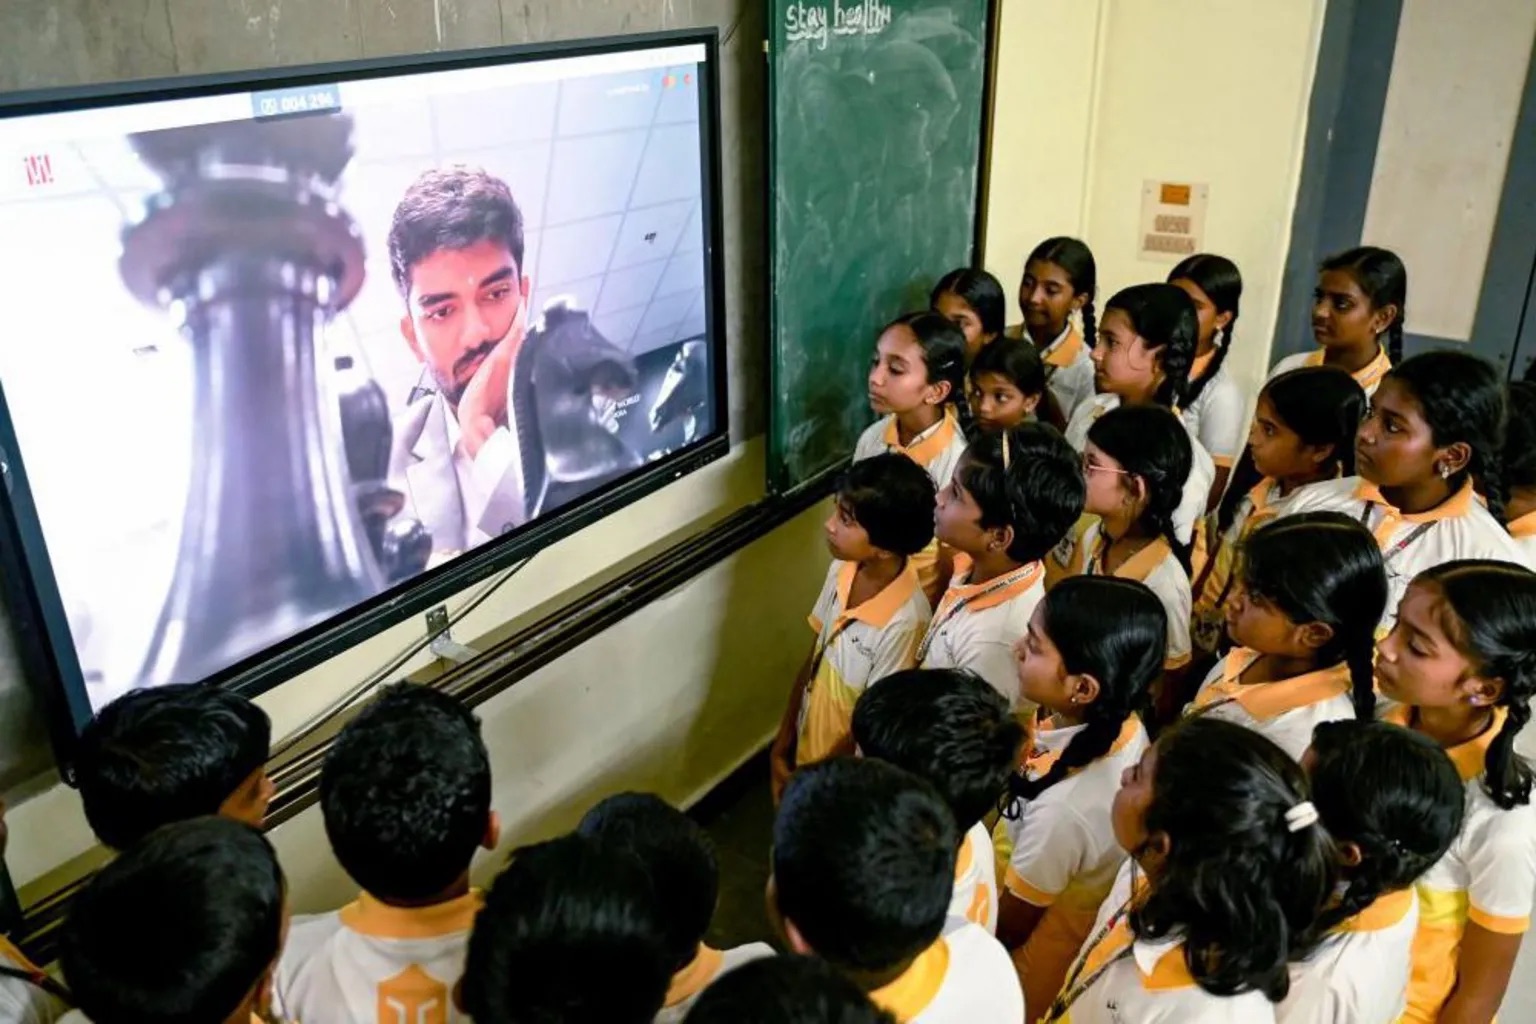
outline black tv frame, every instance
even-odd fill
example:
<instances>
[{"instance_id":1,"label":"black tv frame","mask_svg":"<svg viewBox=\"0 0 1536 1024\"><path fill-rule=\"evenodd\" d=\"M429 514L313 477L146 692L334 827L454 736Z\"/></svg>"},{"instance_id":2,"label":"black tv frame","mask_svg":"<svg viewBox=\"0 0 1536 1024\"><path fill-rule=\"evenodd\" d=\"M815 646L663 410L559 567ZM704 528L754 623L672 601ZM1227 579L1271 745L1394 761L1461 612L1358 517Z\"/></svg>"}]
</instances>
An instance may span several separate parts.
<instances>
[{"instance_id":1,"label":"black tv frame","mask_svg":"<svg viewBox=\"0 0 1536 1024\"><path fill-rule=\"evenodd\" d=\"M714 391L710 433L692 445L582 496L574 505L490 541L212 675L206 681L254 697L323 662L722 457L730 451L722 205L719 31L709 27L599 38L370 59L210 75L166 78L0 95L0 119L117 105L125 102L170 100L265 88L289 88L401 75L696 44L705 46L707 60L699 75L703 223L705 227L707 337L717 340L710 357ZM0 386L0 588L16 632L22 667L44 707L61 776L72 784L72 760L80 730L93 715L4 394Z\"/></svg>"}]
</instances>

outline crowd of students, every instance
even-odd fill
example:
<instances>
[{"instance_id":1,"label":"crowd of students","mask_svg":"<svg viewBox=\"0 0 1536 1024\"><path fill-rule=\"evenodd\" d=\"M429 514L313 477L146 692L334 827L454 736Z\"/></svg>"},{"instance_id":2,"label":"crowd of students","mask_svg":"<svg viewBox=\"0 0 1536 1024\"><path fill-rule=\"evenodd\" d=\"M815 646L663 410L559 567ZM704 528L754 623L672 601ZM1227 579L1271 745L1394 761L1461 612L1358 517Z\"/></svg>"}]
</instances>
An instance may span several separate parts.
<instances>
[{"instance_id":1,"label":"crowd of students","mask_svg":"<svg viewBox=\"0 0 1536 1024\"><path fill-rule=\"evenodd\" d=\"M815 637L769 754L776 811L766 905L779 945L708 946L720 868L700 826L656 796L629 792L599 802L569 835L518 849L484 894L469 884L474 852L498 846L489 761L474 715L431 687L389 687L340 732L322 766L320 798L327 839L361 894L339 911L288 920L283 872L259 827L270 799L267 717L249 701L213 688L177 686L127 694L85 729L76 771L89 824L117 855L75 899L61 937L61 985L8 946L0 950L0 1020L246 1024L251 1021L687 1024L1057 1024L1490 1022L1500 1006L1536 894L1536 822L1531 769L1514 750L1536 683L1536 384L1504 384L1494 367L1462 351L1401 357L1407 271L1390 251L1362 247L1323 263L1312 317L1317 350L1281 360L1254 397L1227 372L1242 294L1238 267L1220 255L1191 256L1162 283L1130 286L1097 307L1094 257L1080 240L1054 237L1029 254L1018 292L1023 324L1009 329L1002 286L981 270L946 274L926 310L897 318L876 338L868 391L876 421L860 439L824 530L832 560L809 620Z\"/></svg>"}]
</instances>

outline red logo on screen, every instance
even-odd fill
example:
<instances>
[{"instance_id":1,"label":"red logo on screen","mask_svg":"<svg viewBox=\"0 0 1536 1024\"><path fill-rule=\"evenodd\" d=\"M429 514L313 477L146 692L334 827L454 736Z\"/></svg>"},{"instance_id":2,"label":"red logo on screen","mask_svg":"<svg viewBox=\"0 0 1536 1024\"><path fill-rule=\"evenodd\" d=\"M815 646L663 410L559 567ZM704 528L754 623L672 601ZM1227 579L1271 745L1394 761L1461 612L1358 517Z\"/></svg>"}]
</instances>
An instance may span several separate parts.
<instances>
[{"instance_id":1,"label":"red logo on screen","mask_svg":"<svg viewBox=\"0 0 1536 1024\"><path fill-rule=\"evenodd\" d=\"M54 175L51 163L51 158L47 155L33 155L24 158L24 164L28 186L34 187L51 184L54 180Z\"/></svg>"}]
</instances>

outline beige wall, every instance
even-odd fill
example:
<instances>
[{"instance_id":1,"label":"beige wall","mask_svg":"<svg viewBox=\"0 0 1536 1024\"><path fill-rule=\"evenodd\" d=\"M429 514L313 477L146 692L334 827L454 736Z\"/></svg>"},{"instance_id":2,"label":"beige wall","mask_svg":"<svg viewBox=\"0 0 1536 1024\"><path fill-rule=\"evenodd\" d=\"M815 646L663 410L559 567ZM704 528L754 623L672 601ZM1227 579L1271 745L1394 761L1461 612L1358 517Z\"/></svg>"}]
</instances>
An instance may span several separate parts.
<instances>
[{"instance_id":1,"label":"beige wall","mask_svg":"<svg viewBox=\"0 0 1536 1024\"><path fill-rule=\"evenodd\" d=\"M1210 196L1204 249L1234 258L1244 275L1243 313L1229 365L1249 386L1257 386L1267 365L1302 154L1306 114L1326 0L1288 0L1282 3L1234 3L1229 0L1091 0L1068 4L1042 0L1008 0L1003 6L985 257L986 265L1012 292L1029 248L1052 233L1077 234L1093 248L1099 270L1100 304L1124 285L1165 278L1172 263L1141 261L1136 252L1142 185L1148 179L1209 184Z\"/></svg>"}]
</instances>

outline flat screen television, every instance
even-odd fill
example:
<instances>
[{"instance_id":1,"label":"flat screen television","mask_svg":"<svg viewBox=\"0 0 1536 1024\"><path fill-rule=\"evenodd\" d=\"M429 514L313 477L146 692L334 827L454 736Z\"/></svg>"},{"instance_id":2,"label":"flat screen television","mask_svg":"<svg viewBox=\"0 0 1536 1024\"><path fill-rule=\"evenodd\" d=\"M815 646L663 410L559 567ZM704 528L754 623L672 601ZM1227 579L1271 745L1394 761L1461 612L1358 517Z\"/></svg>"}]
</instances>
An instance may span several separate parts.
<instances>
[{"instance_id":1,"label":"flat screen television","mask_svg":"<svg viewBox=\"0 0 1536 1024\"><path fill-rule=\"evenodd\" d=\"M52 695L65 740L109 700L136 688L207 679L257 693L692 470L726 451L716 34L709 30L365 62L20 96L0 101L0 299L11 314L0 344L0 449L6 595L32 673Z\"/></svg>"}]
</instances>

